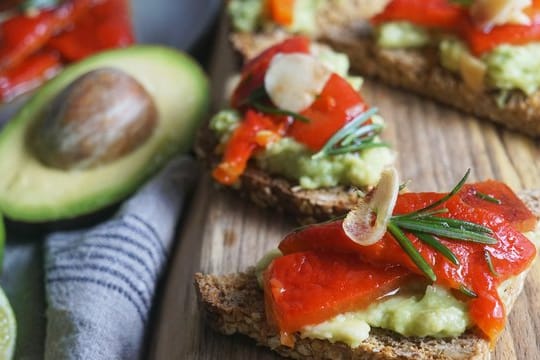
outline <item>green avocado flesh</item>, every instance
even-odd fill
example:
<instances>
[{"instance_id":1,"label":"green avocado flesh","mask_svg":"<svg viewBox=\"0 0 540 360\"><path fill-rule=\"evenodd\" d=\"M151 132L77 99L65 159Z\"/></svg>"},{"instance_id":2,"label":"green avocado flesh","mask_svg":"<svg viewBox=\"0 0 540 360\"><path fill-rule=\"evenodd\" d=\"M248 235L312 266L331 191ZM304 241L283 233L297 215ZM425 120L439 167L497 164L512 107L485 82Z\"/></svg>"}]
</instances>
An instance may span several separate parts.
<instances>
[{"instance_id":1,"label":"green avocado flesh","mask_svg":"<svg viewBox=\"0 0 540 360\"><path fill-rule=\"evenodd\" d=\"M118 201L131 193L176 153L186 152L191 147L195 132L207 107L209 92L207 78L197 63L187 56L172 49L156 46L135 46L102 53L69 67L39 90L8 124L0 135L0 210L7 217L20 221L39 222L70 218L90 213ZM136 150L107 164L85 170L64 170L48 167L40 162L29 149L26 139L30 127L36 120L44 107L51 102L58 93L80 76L92 70L103 67L118 68L136 79L154 99L158 114L158 124L149 139Z\"/></svg>"}]
</instances>

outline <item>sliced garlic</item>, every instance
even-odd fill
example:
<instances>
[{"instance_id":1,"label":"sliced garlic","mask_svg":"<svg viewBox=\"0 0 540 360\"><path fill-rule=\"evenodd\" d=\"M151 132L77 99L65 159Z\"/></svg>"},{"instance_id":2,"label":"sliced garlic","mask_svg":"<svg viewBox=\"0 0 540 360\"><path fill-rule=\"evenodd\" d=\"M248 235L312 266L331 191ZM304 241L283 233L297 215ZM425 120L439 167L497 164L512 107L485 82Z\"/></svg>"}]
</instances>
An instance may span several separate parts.
<instances>
[{"instance_id":1,"label":"sliced garlic","mask_svg":"<svg viewBox=\"0 0 540 360\"><path fill-rule=\"evenodd\" d=\"M325 66L311 55L298 53L292 53L290 54L277 54L272 60L266 73L264 81L265 85L265 89L272 101L278 108L294 112L299 112L306 109L314 102L316 97L321 93L332 72Z\"/></svg>"},{"instance_id":2,"label":"sliced garlic","mask_svg":"<svg viewBox=\"0 0 540 360\"><path fill-rule=\"evenodd\" d=\"M343 222L343 229L347 236L357 243L364 246L372 245L381 239L386 231L388 222L391 217L396 203L399 190L399 178L396 169L392 167L384 170L378 185L373 192L371 199L368 202L360 200L356 208L350 211L345 218Z\"/></svg>"},{"instance_id":3,"label":"sliced garlic","mask_svg":"<svg viewBox=\"0 0 540 360\"><path fill-rule=\"evenodd\" d=\"M512 24L530 25L531 19L524 13L524 9L532 4L532 0L476 0L471 6L470 11L473 21L486 29L489 29L495 25Z\"/></svg>"}]
</instances>

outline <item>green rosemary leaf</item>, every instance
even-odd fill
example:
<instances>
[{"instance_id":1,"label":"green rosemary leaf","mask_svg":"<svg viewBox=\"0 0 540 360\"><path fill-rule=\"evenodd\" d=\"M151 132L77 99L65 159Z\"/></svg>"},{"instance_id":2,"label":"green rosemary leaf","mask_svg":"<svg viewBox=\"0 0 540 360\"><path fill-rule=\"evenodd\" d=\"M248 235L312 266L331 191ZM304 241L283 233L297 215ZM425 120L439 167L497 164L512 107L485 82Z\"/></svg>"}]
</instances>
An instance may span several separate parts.
<instances>
[{"instance_id":1,"label":"green rosemary leaf","mask_svg":"<svg viewBox=\"0 0 540 360\"><path fill-rule=\"evenodd\" d=\"M438 217L432 216L423 216L419 217L422 221L431 222L452 228L460 230L464 230L473 231L486 234L493 234L493 232L490 228L474 223L468 221L449 218Z\"/></svg>"},{"instance_id":2,"label":"green rosemary leaf","mask_svg":"<svg viewBox=\"0 0 540 360\"><path fill-rule=\"evenodd\" d=\"M435 202L421 209L408 214L410 216L418 214L434 208L441 205L452 197L458 192L459 192L465 183L471 171L469 167L465 174L455 187L446 195L442 198Z\"/></svg>"},{"instance_id":3,"label":"green rosemary leaf","mask_svg":"<svg viewBox=\"0 0 540 360\"><path fill-rule=\"evenodd\" d=\"M328 150L326 154L327 155L336 155L340 154L356 152L372 148L383 147L387 147L391 146L387 143L383 142L367 142L365 143L361 143L354 145L353 145L346 147Z\"/></svg>"},{"instance_id":4,"label":"green rosemary leaf","mask_svg":"<svg viewBox=\"0 0 540 360\"><path fill-rule=\"evenodd\" d=\"M419 232L413 232L413 234L419 238L419 240L423 242L431 247L440 253L451 262L455 265L459 265L459 261L453 252L436 238L436 237L430 234Z\"/></svg>"},{"instance_id":5,"label":"green rosemary leaf","mask_svg":"<svg viewBox=\"0 0 540 360\"><path fill-rule=\"evenodd\" d=\"M401 228L411 231L418 231L451 239L460 240L492 245L497 243L497 240L490 235L468 230L453 228L440 223L430 222L417 219L412 220L406 219L391 219L395 224Z\"/></svg>"},{"instance_id":6,"label":"green rosemary leaf","mask_svg":"<svg viewBox=\"0 0 540 360\"><path fill-rule=\"evenodd\" d=\"M368 124L370 125L363 126L352 132L347 136L344 139L341 143L341 145L346 146L353 142L355 140L361 137L370 133L374 133L377 134L381 132L381 130L385 127L381 124Z\"/></svg>"},{"instance_id":7,"label":"green rosemary leaf","mask_svg":"<svg viewBox=\"0 0 540 360\"><path fill-rule=\"evenodd\" d=\"M362 113L348 123L341 129L334 134L327 142L320 151L313 155L312 157L316 159L325 156L330 149L345 139L352 132L358 129L358 128L375 114L377 113L378 109L376 108L372 108Z\"/></svg>"},{"instance_id":8,"label":"green rosemary leaf","mask_svg":"<svg viewBox=\"0 0 540 360\"><path fill-rule=\"evenodd\" d=\"M432 268L422 256L403 232L391 219L388 223L388 230L392 235L401 247L407 254L415 264L424 274L427 277L432 281L436 281L436 276Z\"/></svg>"},{"instance_id":9,"label":"green rosemary leaf","mask_svg":"<svg viewBox=\"0 0 540 360\"><path fill-rule=\"evenodd\" d=\"M472 290L467 287L463 284L461 284L459 289L461 292L467 296L474 298L478 297L478 295Z\"/></svg>"},{"instance_id":10,"label":"green rosemary leaf","mask_svg":"<svg viewBox=\"0 0 540 360\"><path fill-rule=\"evenodd\" d=\"M59 5L60 4L60 0L25 0L21 2L19 6L22 11L29 11L42 9L51 8Z\"/></svg>"},{"instance_id":11,"label":"green rosemary leaf","mask_svg":"<svg viewBox=\"0 0 540 360\"><path fill-rule=\"evenodd\" d=\"M290 116L297 120L307 123L309 123L312 121L310 119L300 114L293 112L276 108L269 106L267 106L257 102L254 102L250 104L256 109L264 113L269 114L281 116Z\"/></svg>"},{"instance_id":12,"label":"green rosemary leaf","mask_svg":"<svg viewBox=\"0 0 540 360\"><path fill-rule=\"evenodd\" d=\"M495 269L492 260L491 255L487 249L485 249L484 252L484 256L487 263L490 271L494 276L499 277L500 275Z\"/></svg>"},{"instance_id":13,"label":"green rosemary leaf","mask_svg":"<svg viewBox=\"0 0 540 360\"><path fill-rule=\"evenodd\" d=\"M253 103L264 99L267 98L267 94L265 89L263 85L250 93L241 103L241 105L249 105Z\"/></svg>"},{"instance_id":14,"label":"green rosemary leaf","mask_svg":"<svg viewBox=\"0 0 540 360\"><path fill-rule=\"evenodd\" d=\"M501 201L498 199L488 194L486 194L477 191L475 194L475 196L483 200L497 204L501 204Z\"/></svg>"}]
</instances>

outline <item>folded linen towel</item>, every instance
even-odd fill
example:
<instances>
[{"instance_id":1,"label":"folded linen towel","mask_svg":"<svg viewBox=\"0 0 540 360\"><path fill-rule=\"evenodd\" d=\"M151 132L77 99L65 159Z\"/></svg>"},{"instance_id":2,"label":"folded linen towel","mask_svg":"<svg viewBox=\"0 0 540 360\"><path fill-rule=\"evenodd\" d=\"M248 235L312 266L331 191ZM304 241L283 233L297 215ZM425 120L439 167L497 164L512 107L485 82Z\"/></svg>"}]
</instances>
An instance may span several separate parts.
<instances>
[{"instance_id":1,"label":"folded linen towel","mask_svg":"<svg viewBox=\"0 0 540 360\"><path fill-rule=\"evenodd\" d=\"M45 275L46 297L48 303L45 354L45 359L136 359L141 357L145 331L157 281L160 276L173 240L175 227L184 197L194 181L197 172L194 160L184 157L174 161L122 206L117 215L109 221L86 231L59 233L49 236L45 243Z\"/></svg>"}]
</instances>

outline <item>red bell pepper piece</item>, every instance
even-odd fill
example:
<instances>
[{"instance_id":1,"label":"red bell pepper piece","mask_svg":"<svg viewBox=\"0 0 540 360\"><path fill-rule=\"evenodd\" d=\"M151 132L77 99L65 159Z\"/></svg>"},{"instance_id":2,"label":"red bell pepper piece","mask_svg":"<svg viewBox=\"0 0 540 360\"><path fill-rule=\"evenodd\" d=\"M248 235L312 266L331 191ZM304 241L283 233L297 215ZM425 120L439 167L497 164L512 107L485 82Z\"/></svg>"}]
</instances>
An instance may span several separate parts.
<instances>
[{"instance_id":1,"label":"red bell pepper piece","mask_svg":"<svg viewBox=\"0 0 540 360\"><path fill-rule=\"evenodd\" d=\"M294 121L287 134L305 145L313 151L319 151L331 137L348 122L366 110L367 106L358 92L343 78L336 74L332 74L322 91L311 106L300 113L311 121L309 122Z\"/></svg>"},{"instance_id":2,"label":"red bell pepper piece","mask_svg":"<svg viewBox=\"0 0 540 360\"><path fill-rule=\"evenodd\" d=\"M86 13L92 3L92 0L76 0L67 2L54 9L42 11L38 15L30 17L22 15L11 18L1 24L0 29L1 38L0 45L0 71L19 65L29 56L39 50L49 41L51 37L72 25L78 18Z\"/></svg>"},{"instance_id":3,"label":"red bell pepper piece","mask_svg":"<svg viewBox=\"0 0 540 360\"><path fill-rule=\"evenodd\" d=\"M57 54L50 52L43 52L29 57L21 64L6 70L0 73L0 102L7 102L19 95L35 88L51 77L60 69L61 65Z\"/></svg>"},{"instance_id":4,"label":"red bell pepper piece","mask_svg":"<svg viewBox=\"0 0 540 360\"><path fill-rule=\"evenodd\" d=\"M248 109L243 120L233 133L231 138L227 144L222 162L215 168L212 175L219 182L226 185L230 185L234 184L245 170L248 161L255 150L267 145L267 138L259 136L262 131L269 131L277 136L274 138L279 138L283 131L284 123L280 124L276 123L272 118Z\"/></svg>"},{"instance_id":5,"label":"red bell pepper piece","mask_svg":"<svg viewBox=\"0 0 540 360\"><path fill-rule=\"evenodd\" d=\"M126 0L105 0L92 6L84 17L79 18L75 23L73 28L54 37L49 41L48 46L52 47L60 52L67 61L74 61L82 59L97 52L112 48L123 47L131 44L135 41L129 16L129 5Z\"/></svg>"}]
</instances>

